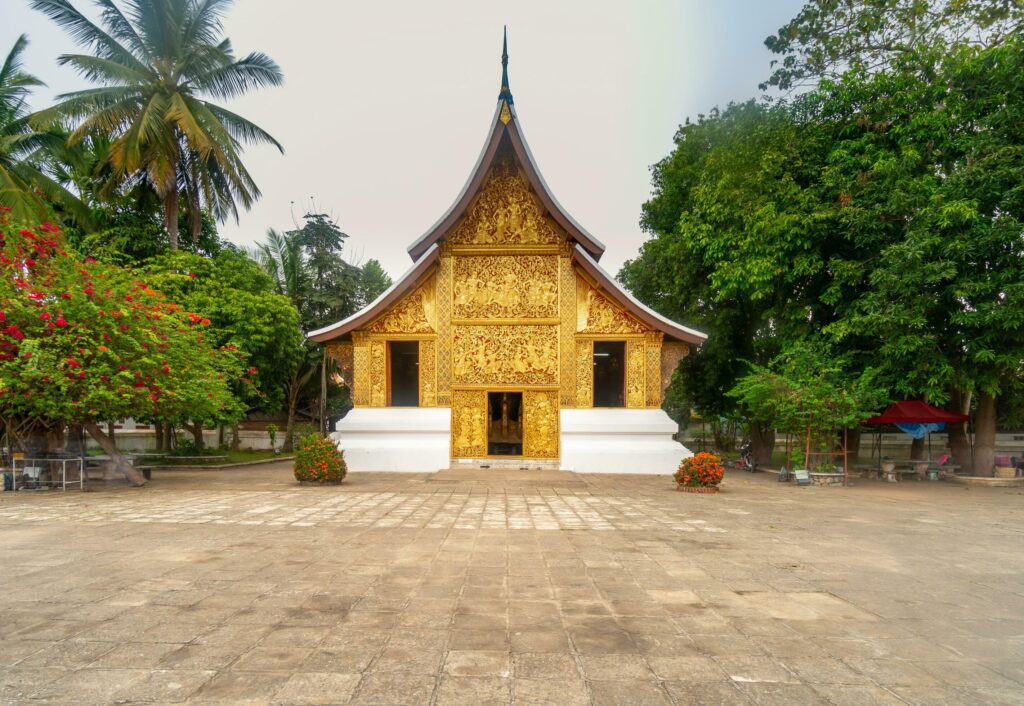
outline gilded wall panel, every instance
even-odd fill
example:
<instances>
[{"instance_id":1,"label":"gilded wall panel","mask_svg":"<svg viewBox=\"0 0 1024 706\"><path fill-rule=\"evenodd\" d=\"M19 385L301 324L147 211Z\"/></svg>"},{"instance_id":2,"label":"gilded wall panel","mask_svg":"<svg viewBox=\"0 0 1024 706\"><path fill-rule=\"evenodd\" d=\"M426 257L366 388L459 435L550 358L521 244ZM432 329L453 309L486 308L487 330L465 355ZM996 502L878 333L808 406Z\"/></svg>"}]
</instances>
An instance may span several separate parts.
<instances>
[{"instance_id":1,"label":"gilded wall panel","mask_svg":"<svg viewBox=\"0 0 1024 706\"><path fill-rule=\"evenodd\" d=\"M603 334L631 334L648 332L650 329L611 302L608 298L592 287L582 278L577 279L577 331L582 333Z\"/></svg>"},{"instance_id":2,"label":"gilded wall panel","mask_svg":"<svg viewBox=\"0 0 1024 706\"><path fill-rule=\"evenodd\" d=\"M550 219L545 216L543 210L529 189L528 182L510 160L494 166L480 193L471 204L465 216L448 239L450 244L489 245L499 246L513 244L533 245L540 244L560 244L565 236Z\"/></svg>"},{"instance_id":3,"label":"gilded wall panel","mask_svg":"<svg viewBox=\"0 0 1024 706\"><path fill-rule=\"evenodd\" d=\"M448 255L442 255L436 277L436 298L437 348L436 397L438 406L448 406L451 402L451 394L450 390L452 369L451 338L452 296L452 257Z\"/></svg>"},{"instance_id":4,"label":"gilded wall panel","mask_svg":"<svg viewBox=\"0 0 1024 706\"><path fill-rule=\"evenodd\" d=\"M370 402L370 362L369 341L360 333L353 333L353 379L352 400L354 406L368 406Z\"/></svg>"},{"instance_id":5,"label":"gilded wall panel","mask_svg":"<svg viewBox=\"0 0 1024 706\"><path fill-rule=\"evenodd\" d=\"M419 404L423 407L432 407L437 406L436 384L436 346L434 340L427 339L419 341L419 367L420 387Z\"/></svg>"},{"instance_id":6,"label":"gilded wall panel","mask_svg":"<svg viewBox=\"0 0 1024 706\"><path fill-rule=\"evenodd\" d=\"M483 390L463 390L455 389L451 394L452 423L451 428L452 439L451 444L452 456L458 458L481 458L487 456L487 392Z\"/></svg>"},{"instance_id":7,"label":"gilded wall panel","mask_svg":"<svg viewBox=\"0 0 1024 706\"><path fill-rule=\"evenodd\" d=\"M576 392L575 407L588 408L593 406L593 339L580 339L575 341L575 364Z\"/></svg>"},{"instance_id":8,"label":"gilded wall panel","mask_svg":"<svg viewBox=\"0 0 1024 706\"><path fill-rule=\"evenodd\" d=\"M646 399L646 381L645 376L646 358L644 349L645 345L643 339L629 339L626 344L626 406L631 408L644 407Z\"/></svg>"},{"instance_id":9,"label":"gilded wall panel","mask_svg":"<svg viewBox=\"0 0 1024 706\"><path fill-rule=\"evenodd\" d=\"M652 408L661 406L661 357L662 333L647 334L645 347L646 357L645 375L646 379L646 406Z\"/></svg>"},{"instance_id":10,"label":"gilded wall panel","mask_svg":"<svg viewBox=\"0 0 1024 706\"><path fill-rule=\"evenodd\" d=\"M558 274L560 326L559 356L560 364L560 401L562 406L571 407L576 404L576 355L574 334L576 326L576 275L569 257L563 256L558 259Z\"/></svg>"},{"instance_id":11,"label":"gilded wall panel","mask_svg":"<svg viewBox=\"0 0 1024 706\"><path fill-rule=\"evenodd\" d=\"M663 395L665 389L671 382L673 374L679 363L683 358L687 356L690 350L687 343L671 341L663 343L661 351L660 372L660 391Z\"/></svg>"},{"instance_id":12,"label":"gilded wall panel","mask_svg":"<svg viewBox=\"0 0 1024 706\"><path fill-rule=\"evenodd\" d=\"M528 390L523 393L524 421L523 444L523 456L530 458L559 458L559 409L558 392L554 390Z\"/></svg>"},{"instance_id":13,"label":"gilded wall panel","mask_svg":"<svg viewBox=\"0 0 1024 706\"><path fill-rule=\"evenodd\" d=\"M352 342L330 342L326 346L327 355L334 361L337 366L337 374L341 380L352 396L354 375L354 347Z\"/></svg>"},{"instance_id":14,"label":"gilded wall panel","mask_svg":"<svg viewBox=\"0 0 1024 706\"><path fill-rule=\"evenodd\" d=\"M454 258L453 291L454 299L452 316L456 319L513 318L519 319L536 318L555 318L558 313L558 256L524 255L483 255L479 256L459 256Z\"/></svg>"},{"instance_id":15,"label":"gilded wall panel","mask_svg":"<svg viewBox=\"0 0 1024 706\"><path fill-rule=\"evenodd\" d=\"M474 325L452 327L452 384L557 385L558 327L550 325Z\"/></svg>"},{"instance_id":16,"label":"gilded wall panel","mask_svg":"<svg viewBox=\"0 0 1024 706\"><path fill-rule=\"evenodd\" d=\"M370 348L370 392L369 407L382 407L387 406L387 369L386 356L387 346L385 340L371 340L369 344Z\"/></svg>"},{"instance_id":17,"label":"gilded wall panel","mask_svg":"<svg viewBox=\"0 0 1024 706\"><path fill-rule=\"evenodd\" d=\"M432 277L427 283L406 296L393 306L389 311L366 327L367 331L373 333L400 333L404 334L419 333L431 333L435 331L434 325L435 315L435 293L434 280Z\"/></svg>"}]
</instances>

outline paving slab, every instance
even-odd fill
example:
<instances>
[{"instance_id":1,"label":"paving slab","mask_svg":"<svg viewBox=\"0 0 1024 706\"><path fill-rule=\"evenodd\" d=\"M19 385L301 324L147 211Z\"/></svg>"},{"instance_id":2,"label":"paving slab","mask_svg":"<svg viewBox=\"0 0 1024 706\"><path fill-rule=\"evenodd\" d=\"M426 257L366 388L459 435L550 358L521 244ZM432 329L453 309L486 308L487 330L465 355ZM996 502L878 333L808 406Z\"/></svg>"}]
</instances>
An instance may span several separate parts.
<instances>
[{"instance_id":1,"label":"paving slab","mask_svg":"<svg viewBox=\"0 0 1024 706\"><path fill-rule=\"evenodd\" d=\"M913 704L1020 703L1024 688L1024 540L1021 490L910 483L860 482L849 488L794 488L757 475L730 474L714 497L677 493L667 477L570 474L553 471L457 470L439 474L352 474L341 487L299 487L284 463L213 472L162 471L144 488L0 494L0 703L507 704Z\"/></svg>"}]
</instances>

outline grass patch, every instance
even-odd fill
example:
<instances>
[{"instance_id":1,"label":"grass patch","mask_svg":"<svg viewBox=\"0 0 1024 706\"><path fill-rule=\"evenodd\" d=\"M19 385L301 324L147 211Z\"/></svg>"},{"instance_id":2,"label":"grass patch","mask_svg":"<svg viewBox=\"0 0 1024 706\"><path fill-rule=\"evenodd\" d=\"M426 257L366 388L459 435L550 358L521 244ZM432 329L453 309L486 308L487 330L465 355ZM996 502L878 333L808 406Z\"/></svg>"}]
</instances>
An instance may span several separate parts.
<instances>
[{"instance_id":1,"label":"grass patch","mask_svg":"<svg viewBox=\"0 0 1024 706\"><path fill-rule=\"evenodd\" d=\"M252 462L271 459L277 457L271 450L240 450L238 451L218 451L207 458L194 457L188 458L177 458L171 455L159 457L143 457L142 461L147 464L158 465L216 465Z\"/></svg>"}]
</instances>

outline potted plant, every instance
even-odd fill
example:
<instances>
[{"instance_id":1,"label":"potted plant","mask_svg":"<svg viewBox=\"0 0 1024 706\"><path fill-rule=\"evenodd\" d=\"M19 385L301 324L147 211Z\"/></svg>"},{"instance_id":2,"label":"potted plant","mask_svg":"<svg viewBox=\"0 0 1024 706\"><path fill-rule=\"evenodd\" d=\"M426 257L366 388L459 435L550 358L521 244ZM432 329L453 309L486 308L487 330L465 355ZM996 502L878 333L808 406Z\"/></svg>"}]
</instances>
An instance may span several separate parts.
<instances>
[{"instance_id":1,"label":"potted plant","mask_svg":"<svg viewBox=\"0 0 1024 706\"><path fill-rule=\"evenodd\" d=\"M883 457L880 462L880 468L887 481L893 482L897 481L895 472L896 464L894 460L888 457Z\"/></svg>"},{"instance_id":2,"label":"potted plant","mask_svg":"<svg viewBox=\"0 0 1024 706\"><path fill-rule=\"evenodd\" d=\"M702 452L683 460L674 475L678 490L685 492L698 493L713 493L718 492L720 483L723 477L725 469L720 457L714 453Z\"/></svg>"},{"instance_id":3,"label":"potted plant","mask_svg":"<svg viewBox=\"0 0 1024 706\"><path fill-rule=\"evenodd\" d=\"M810 474L813 482L819 485L828 485L841 484L845 478L841 468L833 463L822 463L817 466L814 472Z\"/></svg>"},{"instance_id":4,"label":"potted plant","mask_svg":"<svg viewBox=\"0 0 1024 706\"><path fill-rule=\"evenodd\" d=\"M306 436L301 439L295 457L294 474L299 483L336 484L341 483L347 473L347 467L342 453L331 439L323 437L315 433Z\"/></svg>"}]
</instances>

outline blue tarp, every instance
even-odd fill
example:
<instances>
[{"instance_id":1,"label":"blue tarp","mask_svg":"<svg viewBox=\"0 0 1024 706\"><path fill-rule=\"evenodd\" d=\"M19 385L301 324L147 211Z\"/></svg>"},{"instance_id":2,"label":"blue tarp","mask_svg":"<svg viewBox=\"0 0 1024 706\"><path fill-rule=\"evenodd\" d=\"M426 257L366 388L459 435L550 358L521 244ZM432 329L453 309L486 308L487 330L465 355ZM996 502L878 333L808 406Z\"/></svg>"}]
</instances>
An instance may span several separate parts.
<instances>
[{"instance_id":1,"label":"blue tarp","mask_svg":"<svg viewBox=\"0 0 1024 706\"><path fill-rule=\"evenodd\" d=\"M946 423L896 423L895 426L915 439L920 439L925 437L931 432L943 430Z\"/></svg>"}]
</instances>

